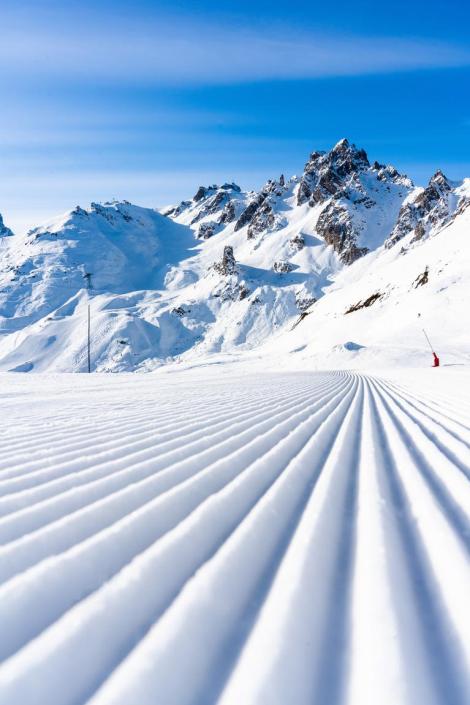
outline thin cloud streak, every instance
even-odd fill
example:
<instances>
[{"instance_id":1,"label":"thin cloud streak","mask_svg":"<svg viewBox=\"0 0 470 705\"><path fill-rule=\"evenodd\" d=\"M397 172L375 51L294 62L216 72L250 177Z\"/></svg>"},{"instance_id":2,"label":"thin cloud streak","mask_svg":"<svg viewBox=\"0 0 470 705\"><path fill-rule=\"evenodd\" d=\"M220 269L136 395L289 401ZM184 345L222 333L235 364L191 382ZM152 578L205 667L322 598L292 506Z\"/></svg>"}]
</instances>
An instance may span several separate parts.
<instances>
[{"instance_id":1,"label":"thin cloud streak","mask_svg":"<svg viewBox=\"0 0 470 705\"><path fill-rule=\"evenodd\" d=\"M262 33L244 28L214 25L188 26L155 21L149 25L109 23L93 27L32 25L20 28L4 26L0 48L0 74L6 79L16 76L28 80L40 77L52 80L92 81L109 83L130 81L148 85L188 85L226 84L251 81L300 79L362 75L470 65L470 52L467 48L442 42L420 39L313 34L295 35L289 27L282 36L272 32Z\"/></svg>"}]
</instances>

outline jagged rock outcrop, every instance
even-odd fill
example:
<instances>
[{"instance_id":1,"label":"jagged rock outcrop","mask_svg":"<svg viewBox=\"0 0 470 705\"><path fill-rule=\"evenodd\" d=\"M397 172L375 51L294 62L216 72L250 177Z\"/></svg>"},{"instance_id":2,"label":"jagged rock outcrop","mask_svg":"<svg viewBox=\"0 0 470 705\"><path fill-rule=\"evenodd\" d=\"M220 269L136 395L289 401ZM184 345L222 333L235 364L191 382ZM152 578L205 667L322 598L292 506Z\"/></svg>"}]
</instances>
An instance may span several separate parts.
<instances>
[{"instance_id":1,"label":"jagged rock outcrop","mask_svg":"<svg viewBox=\"0 0 470 705\"><path fill-rule=\"evenodd\" d=\"M224 183L223 185L219 186L215 184L211 186L206 187L200 186L192 200L196 202L200 201L214 195L216 192L221 191L229 192L231 191L239 193L241 192L241 188L235 183L234 182L230 183Z\"/></svg>"},{"instance_id":2,"label":"jagged rock outcrop","mask_svg":"<svg viewBox=\"0 0 470 705\"><path fill-rule=\"evenodd\" d=\"M191 221L191 225L195 224L207 216L216 214L229 200L229 196L227 191L218 190L213 196L208 198L203 208L200 209L200 210Z\"/></svg>"},{"instance_id":3,"label":"jagged rock outcrop","mask_svg":"<svg viewBox=\"0 0 470 705\"><path fill-rule=\"evenodd\" d=\"M283 218L276 212L275 208L278 201L285 193L285 179L282 174L279 180L270 180L265 184L260 192L248 205L239 217L235 226L235 231L239 230L243 227L248 224L247 237L251 239L255 238L257 234L268 231L272 231L282 226L284 222Z\"/></svg>"},{"instance_id":4,"label":"jagged rock outcrop","mask_svg":"<svg viewBox=\"0 0 470 705\"><path fill-rule=\"evenodd\" d=\"M290 249L294 251L298 251L302 250L305 246L305 239L302 233L299 233L289 240L289 245Z\"/></svg>"},{"instance_id":5,"label":"jagged rock outcrop","mask_svg":"<svg viewBox=\"0 0 470 705\"><path fill-rule=\"evenodd\" d=\"M234 230L237 231L244 227L246 225L250 223L257 212L266 199L268 194L262 190L248 205L243 211L239 217L235 225Z\"/></svg>"},{"instance_id":6,"label":"jagged rock outcrop","mask_svg":"<svg viewBox=\"0 0 470 705\"><path fill-rule=\"evenodd\" d=\"M349 264L369 251L366 234L372 230L375 235L394 211L397 215L401 203L412 187L411 182L394 168L375 162L371 165L365 151L349 143L347 139L341 139L330 152L315 151L311 154L299 183L297 191L297 206L308 204L311 208L323 206L317 221L316 231L328 244L332 245L343 263Z\"/></svg>"},{"instance_id":7,"label":"jagged rock outcrop","mask_svg":"<svg viewBox=\"0 0 470 705\"><path fill-rule=\"evenodd\" d=\"M288 273L294 270L296 268L293 264L286 260L278 260L280 261L275 261L273 265L273 270L278 273Z\"/></svg>"},{"instance_id":8,"label":"jagged rock outcrop","mask_svg":"<svg viewBox=\"0 0 470 705\"><path fill-rule=\"evenodd\" d=\"M172 207L162 211L162 215L173 218L177 218L179 216L191 205L191 201L187 200L181 202L178 206Z\"/></svg>"},{"instance_id":9,"label":"jagged rock outcrop","mask_svg":"<svg viewBox=\"0 0 470 705\"><path fill-rule=\"evenodd\" d=\"M306 295L302 292L296 292L296 305L299 311L302 313L306 312L317 300L315 297Z\"/></svg>"},{"instance_id":10,"label":"jagged rock outcrop","mask_svg":"<svg viewBox=\"0 0 470 705\"><path fill-rule=\"evenodd\" d=\"M385 244L387 248L391 247L412 231L414 231L413 241L422 239L431 227L444 226L451 216L452 208L450 196L452 192L452 185L439 169L431 178L427 187L419 192L416 196L404 204L400 210L396 224Z\"/></svg>"},{"instance_id":11,"label":"jagged rock outcrop","mask_svg":"<svg viewBox=\"0 0 470 705\"><path fill-rule=\"evenodd\" d=\"M219 218L218 221L219 224L227 224L233 222L236 218L236 211L234 202L230 199L225 205Z\"/></svg>"},{"instance_id":12,"label":"jagged rock outcrop","mask_svg":"<svg viewBox=\"0 0 470 705\"><path fill-rule=\"evenodd\" d=\"M241 188L237 184L233 183L225 183L220 186L216 184L208 186L200 186L192 199L182 201L178 206L174 206L162 211L162 214L173 219L183 216L188 224L195 225L208 216L212 216L219 223L229 223L236 219L236 210L234 202L242 196Z\"/></svg>"},{"instance_id":13,"label":"jagged rock outcrop","mask_svg":"<svg viewBox=\"0 0 470 705\"><path fill-rule=\"evenodd\" d=\"M336 201L331 201L321 213L318 219L316 228L318 233L322 236L327 244L331 245L344 264L350 264L368 252L368 248L362 248L357 246L356 241L356 233L351 216L346 208Z\"/></svg>"},{"instance_id":14,"label":"jagged rock outcrop","mask_svg":"<svg viewBox=\"0 0 470 705\"><path fill-rule=\"evenodd\" d=\"M362 149L357 149L355 145L351 145L347 139L341 139L330 152L314 151L305 166L303 175L300 181L297 196L297 204L301 205L308 201L309 205L313 206L343 191L346 185L346 179L360 171L369 168L369 163L366 152Z\"/></svg>"},{"instance_id":15,"label":"jagged rock outcrop","mask_svg":"<svg viewBox=\"0 0 470 705\"><path fill-rule=\"evenodd\" d=\"M268 230L272 229L276 221L276 217L273 208L268 199L265 199L258 209L256 211L250 222L247 232L248 239L253 239L258 234Z\"/></svg>"},{"instance_id":16,"label":"jagged rock outcrop","mask_svg":"<svg viewBox=\"0 0 470 705\"><path fill-rule=\"evenodd\" d=\"M232 246L225 246L223 251L223 255L221 261L214 263L213 268L214 270L223 276L229 276L235 274L237 271L236 262Z\"/></svg>"},{"instance_id":17,"label":"jagged rock outcrop","mask_svg":"<svg viewBox=\"0 0 470 705\"><path fill-rule=\"evenodd\" d=\"M5 225L2 217L0 213L0 237L8 237L13 235L13 233L10 229L5 226Z\"/></svg>"},{"instance_id":18,"label":"jagged rock outcrop","mask_svg":"<svg viewBox=\"0 0 470 705\"><path fill-rule=\"evenodd\" d=\"M204 239L204 240L208 239L214 235L218 224L213 221L205 221L199 225L197 233L197 238L200 239Z\"/></svg>"}]
</instances>

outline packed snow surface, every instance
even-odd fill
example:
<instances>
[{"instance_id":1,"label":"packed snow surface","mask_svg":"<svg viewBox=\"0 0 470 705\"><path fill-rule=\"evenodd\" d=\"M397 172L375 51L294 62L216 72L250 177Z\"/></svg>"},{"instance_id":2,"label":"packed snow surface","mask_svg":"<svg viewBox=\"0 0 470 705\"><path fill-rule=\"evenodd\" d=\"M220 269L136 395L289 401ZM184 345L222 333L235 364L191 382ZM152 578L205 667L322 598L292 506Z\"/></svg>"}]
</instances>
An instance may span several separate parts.
<instances>
[{"instance_id":1,"label":"packed snow surface","mask_svg":"<svg viewBox=\"0 0 470 705\"><path fill-rule=\"evenodd\" d=\"M467 705L470 700L470 574L468 557L470 546L470 370L458 367L388 372L262 372L255 362L139 375L3 375L1 379L3 422L0 431L0 705L307 705Z\"/></svg>"}]
</instances>

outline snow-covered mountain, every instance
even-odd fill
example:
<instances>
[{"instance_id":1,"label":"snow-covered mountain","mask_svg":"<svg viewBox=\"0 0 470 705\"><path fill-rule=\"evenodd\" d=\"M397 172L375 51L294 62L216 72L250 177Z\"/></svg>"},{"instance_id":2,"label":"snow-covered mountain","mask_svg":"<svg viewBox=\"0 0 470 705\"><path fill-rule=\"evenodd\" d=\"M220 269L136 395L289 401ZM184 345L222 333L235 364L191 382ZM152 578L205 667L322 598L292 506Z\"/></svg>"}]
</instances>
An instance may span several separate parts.
<instances>
[{"instance_id":1,"label":"snow-covered mountain","mask_svg":"<svg viewBox=\"0 0 470 705\"><path fill-rule=\"evenodd\" d=\"M465 276L470 271L470 246L465 235L468 230L470 182L452 183L438 170L426 188L419 188L393 167L369 161L365 152L343 139L328 152L312 152L300 177L270 179L258 192L246 192L233 182L199 188L193 198L160 212L121 201L79 207L23 236L14 235L0 222L0 370L28 370L85 371L87 305L91 305L93 369L105 371L150 370L168 361L188 362L205 359L210 355L275 355L284 350L290 363L305 356L321 365L350 365L372 355L379 361L392 336L400 349L424 347L410 336L410 301L420 294L420 310L439 310L449 331L450 310L464 294ZM86 291L86 274L91 274L92 290ZM436 332L444 330L439 321L432 320ZM464 354L464 342L453 354Z\"/></svg>"}]
</instances>

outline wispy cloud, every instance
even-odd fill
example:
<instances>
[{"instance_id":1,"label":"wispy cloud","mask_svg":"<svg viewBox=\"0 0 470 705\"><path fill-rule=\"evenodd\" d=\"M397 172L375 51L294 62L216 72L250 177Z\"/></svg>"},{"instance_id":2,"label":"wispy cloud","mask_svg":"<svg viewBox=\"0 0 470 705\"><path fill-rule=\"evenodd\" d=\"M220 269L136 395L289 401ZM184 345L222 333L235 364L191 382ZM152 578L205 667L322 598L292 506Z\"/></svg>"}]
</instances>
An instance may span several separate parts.
<instances>
[{"instance_id":1,"label":"wispy cloud","mask_svg":"<svg viewBox=\"0 0 470 705\"><path fill-rule=\"evenodd\" d=\"M288 27L282 32L273 29L264 31L206 23L197 25L154 19L144 25L128 21L124 23L118 21L49 24L37 21L23 23L20 28L6 17L3 22L2 39L0 46L0 73L5 78L12 75L30 78L47 76L53 79L117 82L140 82L148 84L226 84L250 81L360 75L470 65L470 51L465 47L427 39L362 36L328 35L321 33L299 34Z\"/></svg>"}]
</instances>

